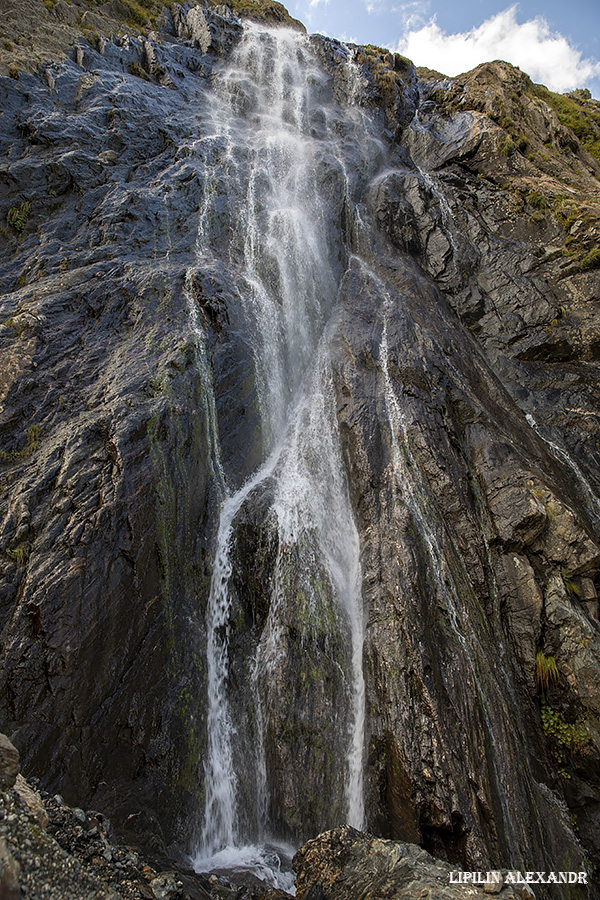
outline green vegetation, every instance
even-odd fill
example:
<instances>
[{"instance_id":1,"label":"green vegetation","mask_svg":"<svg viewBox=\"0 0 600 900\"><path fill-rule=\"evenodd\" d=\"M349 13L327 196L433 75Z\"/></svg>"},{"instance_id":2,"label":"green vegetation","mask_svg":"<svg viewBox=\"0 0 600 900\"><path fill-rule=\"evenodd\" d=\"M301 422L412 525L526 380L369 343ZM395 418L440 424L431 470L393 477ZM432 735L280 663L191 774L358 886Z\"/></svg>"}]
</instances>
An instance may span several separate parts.
<instances>
[{"instance_id":1,"label":"green vegetation","mask_svg":"<svg viewBox=\"0 0 600 900\"><path fill-rule=\"evenodd\" d=\"M544 704L541 711L543 730L547 737L552 738L563 747L580 756L587 755L590 738L582 720L572 723L567 723L559 712Z\"/></svg>"},{"instance_id":2,"label":"green vegetation","mask_svg":"<svg viewBox=\"0 0 600 900\"><path fill-rule=\"evenodd\" d=\"M416 70L418 76L420 80L437 81L443 81L448 77L440 72L436 70L426 67L418 66Z\"/></svg>"},{"instance_id":3,"label":"green vegetation","mask_svg":"<svg viewBox=\"0 0 600 900\"><path fill-rule=\"evenodd\" d=\"M173 3L169 0L139 0L120 0L122 6L125 7L126 13L125 21L129 25L142 31L150 26L156 28L158 16L165 6L172 9ZM102 6L105 0L88 0L88 5L98 6ZM55 2L55 0L50 0L50 2Z\"/></svg>"},{"instance_id":4,"label":"green vegetation","mask_svg":"<svg viewBox=\"0 0 600 900\"><path fill-rule=\"evenodd\" d=\"M507 157L513 154L516 148L514 143L508 135L504 135L500 141L499 145L499 149L500 153Z\"/></svg>"},{"instance_id":5,"label":"green vegetation","mask_svg":"<svg viewBox=\"0 0 600 900\"><path fill-rule=\"evenodd\" d=\"M579 263L581 271L586 271L595 268L600 267L600 248L595 247L580 259Z\"/></svg>"},{"instance_id":6,"label":"green vegetation","mask_svg":"<svg viewBox=\"0 0 600 900\"><path fill-rule=\"evenodd\" d=\"M7 223L12 227L20 234L24 231L29 218L30 210L31 205L29 201L24 201L17 207L12 207L8 212L6 218Z\"/></svg>"},{"instance_id":7,"label":"green vegetation","mask_svg":"<svg viewBox=\"0 0 600 900\"><path fill-rule=\"evenodd\" d=\"M299 21L291 17L284 5L274 0L230 0L227 5L236 15L272 24L285 24L295 27L304 28ZM127 22L135 27L143 29L150 24L155 28L159 16L166 6L172 13L177 0L121 0L122 5L127 8ZM106 0L86 0L90 6L103 6ZM205 6L215 7L220 5L218 0L206 0ZM58 0L44 0L45 3L55 4Z\"/></svg>"},{"instance_id":8,"label":"green vegetation","mask_svg":"<svg viewBox=\"0 0 600 900\"><path fill-rule=\"evenodd\" d=\"M17 317L13 316L1 323L3 327L8 328L12 328L17 335L21 335L28 328L28 323Z\"/></svg>"},{"instance_id":9,"label":"green vegetation","mask_svg":"<svg viewBox=\"0 0 600 900\"><path fill-rule=\"evenodd\" d=\"M548 206L546 199L542 193L532 188L526 193L526 200L529 205L540 211L546 210Z\"/></svg>"},{"instance_id":10,"label":"green vegetation","mask_svg":"<svg viewBox=\"0 0 600 900\"><path fill-rule=\"evenodd\" d=\"M521 153L525 153L528 149L529 143L528 139L522 134L520 133L516 135L513 135L515 142L516 147Z\"/></svg>"},{"instance_id":11,"label":"green vegetation","mask_svg":"<svg viewBox=\"0 0 600 900\"><path fill-rule=\"evenodd\" d=\"M98 49L100 40L101 37L99 33L90 29L84 28L84 33L87 40L94 49Z\"/></svg>"},{"instance_id":12,"label":"green vegetation","mask_svg":"<svg viewBox=\"0 0 600 900\"><path fill-rule=\"evenodd\" d=\"M394 53L394 69L402 75L407 74L411 68L413 64L411 60L398 53Z\"/></svg>"},{"instance_id":13,"label":"green vegetation","mask_svg":"<svg viewBox=\"0 0 600 900\"><path fill-rule=\"evenodd\" d=\"M291 17L284 5L274 0L270 0L270 2L261 2L261 0L229 0L227 5L236 15L270 24L286 24L292 27L299 28L305 30L303 25L297 20Z\"/></svg>"},{"instance_id":14,"label":"green vegetation","mask_svg":"<svg viewBox=\"0 0 600 900\"><path fill-rule=\"evenodd\" d=\"M374 80L379 98L384 107L390 128L397 127L398 123L395 119L397 114L398 100L402 95L404 77L412 70L412 62L398 53L393 53L384 48L373 45L365 45L360 48L361 54L358 58L360 62L368 68Z\"/></svg>"},{"instance_id":15,"label":"green vegetation","mask_svg":"<svg viewBox=\"0 0 600 900\"><path fill-rule=\"evenodd\" d=\"M543 651L539 651L536 656L536 680L538 688L544 696L550 684L558 684L559 680L559 672L554 657L550 656L546 657Z\"/></svg>"},{"instance_id":16,"label":"green vegetation","mask_svg":"<svg viewBox=\"0 0 600 900\"><path fill-rule=\"evenodd\" d=\"M135 0L120 0L128 11L128 19L129 23L142 28L148 26L148 19L154 28L156 26L156 4L150 0L140 0L140 3Z\"/></svg>"},{"instance_id":17,"label":"green vegetation","mask_svg":"<svg viewBox=\"0 0 600 900\"><path fill-rule=\"evenodd\" d=\"M7 557L17 564L18 567L24 567L28 561L30 550L28 543L21 543L14 549L5 549L4 552Z\"/></svg>"},{"instance_id":18,"label":"green vegetation","mask_svg":"<svg viewBox=\"0 0 600 900\"><path fill-rule=\"evenodd\" d=\"M439 87L433 96L441 111L449 115L459 110L476 110L487 114L506 134L501 136L500 153L508 157L517 151L522 152L532 164L553 178L561 180L561 163L578 151L577 140L600 162L600 103L590 97L583 91L565 95L553 93L543 86L534 84L527 75L499 63L502 72L498 72L498 64L492 63L480 67L461 81L453 80L447 88ZM529 109L532 100L547 123L546 148L541 147ZM554 127L544 105L554 112L551 118L556 122L555 116L562 125L573 133ZM572 158L568 166L576 174L580 168Z\"/></svg>"},{"instance_id":19,"label":"green vegetation","mask_svg":"<svg viewBox=\"0 0 600 900\"><path fill-rule=\"evenodd\" d=\"M38 449L40 441L40 430L38 425L34 424L29 427L26 439L25 452L29 454L34 452Z\"/></svg>"},{"instance_id":20,"label":"green vegetation","mask_svg":"<svg viewBox=\"0 0 600 900\"><path fill-rule=\"evenodd\" d=\"M475 91L463 92L453 88L447 93L441 89L435 92L434 98L446 114L451 114L458 110L472 110L486 113L496 124L507 133L500 140L499 149L500 153L507 157L518 151L525 154L529 147L529 139L521 130L522 126L514 119L519 119L522 114L520 103L520 97L513 91L508 105L502 94L495 91L492 96L492 90L497 84L496 79L488 77L484 83L476 86ZM484 86L486 91L481 91Z\"/></svg>"},{"instance_id":21,"label":"green vegetation","mask_svg":"<svg viewBox=\"0 0 600 900\"><path fill-rule=\"evenodd\" d=\"M25 459L30 456L38 449L40 442L40 430L38 425L31 425L28 430L23 447L18 450L8 451L0 450L0 462L11 462Z\"/></svg>"},{"instance_id":22,"label":"green vegetation","mask_svg":"<svg viewBox=\"0 0 600 900\"><path fill-rule=\"evenodd\" d=\"M571 256L581 271L586 271L600 266L600 249L596 246L598 229L600 225L600 209L595 205L593 200L589 200L585 203L577 202L572 197L558 196L554 201L552 212L558 223L569 233L566 237L563 252L565 256Z\"/></svg>"},{"instance_id":23,"label":"green vegetation","mask_svg":"<svg viewBox=\"0 0 600 900\"><path fill-rule=\"evenodd\" d=\"M167 392L168 381L165 375L160 378L150 378L148 382L148 391L151 396L156 396L163 393Z\"/></svg>"},{"instance_id":24,"label":"green vegetation","mask_svg":"<svg viewBox=\"0 0 600 900\"><path fill-rule=\"evenodd\" d=\"M578 586L574 581L571 571L566 567L562 567L561 572L562 580L569 595L573 597L580 597L580 590Z\"/></svg>"},{"instance_id":25,"label":"green vegetation","mask_svg":"<svg viewBox=\"0 0 600 900\"><path fill-rule=\"evenodd\" d=\"M129 69L130 74L134 75L143 79L147 81L151 81L151 78L138 61L134 61L134 62L130 64Z\"/></svg>"},{"instance_id":26,"label":"green vegetation","mask_svg":"<svg viewBox=\"0 0 600 900\"><path fill-rule=\"evenodd\" d=\"M553 213L556 219L565 230L569 230L578 218L582 217L583 211L580 205L571 198L567 198L563 196L558 196L555 201Z\"/></svg>"},{"instance_id":27,"label":"green vegetation","mask_svg":"<svg viewBox=\"0 0 600 900\"><path fill-rule=\"evenodd\" d=\"M600 162L600 105L586 99L576 99L572 96L554 93L542 85L532 84L529 93L547 103L556 113L561 124L569 128L578 138L584 147Z\"/></svg>"},{"instance_id":28,"label":"green vegetation","mask_svg":"<svg viewBox=\"0 0 600 900\"><path fill-rule=\"evenodd\" d=\"M290 16L285 6L275 0L230 0L227 5L238 16L264 22L268 24L286 24L293 27L304 29L300 22ZM142 30L150 25L155 29L159 17L165 6L172 11L175 4L172 0L120 0L127 9L127 23ZM206 6L218 6L218 2L209 0Z\"/></svg>"}]
</instances>

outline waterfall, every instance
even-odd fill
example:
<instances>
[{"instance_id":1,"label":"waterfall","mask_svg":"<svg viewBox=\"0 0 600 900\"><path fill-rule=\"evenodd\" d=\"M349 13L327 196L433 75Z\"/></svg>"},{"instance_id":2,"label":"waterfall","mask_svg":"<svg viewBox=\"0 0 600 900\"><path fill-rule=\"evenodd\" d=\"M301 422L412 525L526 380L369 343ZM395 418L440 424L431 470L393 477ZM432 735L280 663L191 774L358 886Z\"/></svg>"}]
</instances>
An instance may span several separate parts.
<instances>
[{"instance_id":1,"label":"waterfall","mask_svg":"<svg viewBox=\"0 0 600 900\"><path fill-rule=\"evenodd\" d=\"M283 637L289 630L290 603L297 603L301 653L319 645L324 619L336 634L322 653L343 693L326 699L328 727L337 729L338 750L342 753L341 778L330 777L341 807L336 820L364 826L363 775L365 692L362 664L364 629L359 545L340 448L330 359L338 289L348 262L344 220L354 186L372 174L382 156L381 143L358 108L342 109L331 101L331 79L318 64L305 35L247 24L241 41L215 80L210 110L198 151L207 162L196 249L196 270L215 268L224 255L237 273L237 296L253 364L262 438L262 461L241 487L230 488L220 454L214 397L207 403L213 463L221 488L221 506L207 613L207 742L204 763L204 811L194 864L199 871L230 865L247 867L288 890L293 882L279 871L273 847L279 835L269 816L272 774L265 744L273 719L269 693L274 691L288 650ZM245 735L239 734L229 690L233 559L237 518L255 495L270 498L264 519L272 527L278 549L272 572L268 614L248 670L252 703ZM192 296L190 271L187 291L191 321L204 373L205 343ZM201 381L205 392L213 389L205 372ZM358 77L347 59L348 81ZM239 799L244 778L244 805Z\"/></svg>"},{"instance_id":2,"label":"waterfall","mask_svg":"<svg viewBox=\"0 0 600 900\"><path fill-rule=\"evenodd\" d=\"M573 474L579 487L588 512L596 524L600 524L600 502L590 483L586 478L579 466L567 451L547 437L544 434L534 417L528 412L526 419L528 423L539 437L547 444L555 458L561 462L566 464Z\"/></svg>"},{"instance_id":3,"label":"waterfall","mask_svg":"<svg viewBox=\"0 0 600 900\"><path fill-rule=\"evenodd\" d=\"M362 769L365 694L362 667L362 647L364 636L359 558L359 538L352 514L339 448L333 389L327 358L327 341L324 341L308 386L294 417L283 459L274 505L279 526L280 539L284 547L297 543L302 532L316 532L316 542L337 596L347 615L351 636L352 659L351 722L351 738L348 750L348 775L346 785L348 823L359 828L364 824ZM271 653L277 642L271 641ZM276 603L271 610L276 613Z\"/></svg>"}]
</instances>

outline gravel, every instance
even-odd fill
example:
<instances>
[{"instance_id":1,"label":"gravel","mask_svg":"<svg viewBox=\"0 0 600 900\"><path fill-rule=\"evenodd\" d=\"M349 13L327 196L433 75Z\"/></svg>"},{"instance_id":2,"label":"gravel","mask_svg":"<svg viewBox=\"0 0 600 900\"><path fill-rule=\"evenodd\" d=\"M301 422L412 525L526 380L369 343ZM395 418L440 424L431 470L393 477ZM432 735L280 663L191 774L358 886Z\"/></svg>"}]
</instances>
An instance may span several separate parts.
<instances>
[{"instance_id":1,"label":"gravel","mask_svg":"<svg viewBox=\"0 0 600 900\"><path fill-rule=\"evenodd\" d=\"M202 886L201 879L193 875L194 884L183 885L191 877L174 871L159 872L133 849L118 842L108 819L100 813L68 807L58 794L53 797L35 790L35 783L20 780L16 787L0 794L0 895L7 900L119 900L194 900L211 896ZM30 805L22 797L26 792ZM46 828L42 823L47 815Z\"/></svg>"},{"instance_id":2,"label":"gravel","mask_svg":"<svg viewBox=\"0 0 600 900\"><path fill-rule=\"evenodd\" d=\"M281 892L250 885L234 884L221 875L202 876L184 869L161 870L154 861L153 865L136 849L120 842L108 818L100 812L69 807L59 794L52 796L37 789L37 781L18 776L14 788L0 792L0 900L278 900L289 897Z\"/></svg>"}]
</instances>

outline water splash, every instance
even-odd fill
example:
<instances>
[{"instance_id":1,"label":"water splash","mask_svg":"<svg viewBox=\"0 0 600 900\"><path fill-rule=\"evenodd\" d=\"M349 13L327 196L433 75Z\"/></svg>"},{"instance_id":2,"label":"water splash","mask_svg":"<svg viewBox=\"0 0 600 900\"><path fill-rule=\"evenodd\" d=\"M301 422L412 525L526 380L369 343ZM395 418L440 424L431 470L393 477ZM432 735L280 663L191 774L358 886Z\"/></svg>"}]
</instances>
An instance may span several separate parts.
<instances>
[{"instance_id":1,"label":"water splash","mask_svg":"<svg viewBox=\"0 0 600 900\"><path fill-rule=\"evenodd\" d=\"M245 845L238 847L228 846L207 858L198 857L194 862L196 872L205 872L220 871L250 875L271 887L295 895L295 877L291 867L294 848L286 844L272 842L268 844L254 845Z\"/></svg>"},{"instance_id":2,"label":"water splash","mask_svg":"<svg viewBox=\"0 0 600 900\"><path fill-rule=\"evenodd\" d=\"M352 238L353 222L340 227L352 192L372 174L383 154L380 138L365 127L365 114L356 108L343 110L330 104L330 81L312 54L308 38L297 33L249 26L216 83L205 134L197 149L207 163L196 250L196 269L217 266L224 253L237 276L237 293L245 325L245 338L253 358L262 432L263 462L239 490L229 490L220 455L214 398L208 370L206 342L194 303L192 273L185 282L191 326L196 336L203 387L211 397L207 407L212 455L221 489L221 508L207 612L207 745L204 766L205 801L200 844L193 863L200 871L220 866L222 852L230 859L256 855L247 837L269 842L269 775L265 749L264 684L281 649L284 547L311 545L335 602L350 647L347 695L349 732L339 737L346 756L345 801L348 822L357 827L364 825L363 762L365 689L362 667L364 628L358 541L340 449L330 362L331 321L347 260L346 241ZM230 641L232 555L237 517L250 495L268 485L273 497L268 518L275 528L280 549L274 568L269 613L250 670L250 693L254 702L252 746L246 751L247 764L254 772L254 826L241 825L238 772L235 765L236 729L228 693ZM357 91L358 77L347 57L348 79ZM361 165L349 164L345 155L359 158Z\"/></svg>"}]
</instances>

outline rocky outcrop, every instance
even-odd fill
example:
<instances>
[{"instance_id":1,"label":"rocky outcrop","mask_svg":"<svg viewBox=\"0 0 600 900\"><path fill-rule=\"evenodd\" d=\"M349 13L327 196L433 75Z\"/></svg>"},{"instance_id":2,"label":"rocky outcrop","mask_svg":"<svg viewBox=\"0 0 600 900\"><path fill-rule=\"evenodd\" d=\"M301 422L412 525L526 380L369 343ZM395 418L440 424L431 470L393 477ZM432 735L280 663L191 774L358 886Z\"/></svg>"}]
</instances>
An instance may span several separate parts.
<instances>
[{"instance_id":1,"label":"rocky outcrop","mask_svg":"<svg viewBox=\"0 0 600 900\"><path fill-rule=\"evenodd\" d=\"M3 243L9 263L3 270L2 354L2 464L4 497L1 519L3 625L6 656L3 693L8 725L32 770L45 771L49 753L56 765L47 783L79 803L93 791L96 805L102 806L118 781L122 820L133 813L152 836L162 834L158 819L140 817L140 808L154 808L167 780L182 798L195 789L200 722L190 728L191 700L202 688L201 646L181 645L177 623L198 615L196 596L210 534L202 387L197 379L196 346L188 328L182 276L191 259L195 235L186 225L197 177L185 154L176 165L183 204L169 226L163 216L162 187L148 206L147 165L167 172L187 127L190 96L199 97L215 57L203 56L190 43L177 44L183 80L188 80L192 95L126 73L126 94L109 101L100 72L83 72L75 61L56 72L55 86L22 72L19 81L6 79L6 114L12 108L12 128L5 135L20 158L17 170L3 167ZM140 40L122 41L106 45L103 56L88 46L83 64L128 71L143 55ZM83 147L84 121L99 101L95 144ZM35 273L24 271L39 250L38 227L48 234ZM15 226L8 223L10 209L24 202L29 212ZM180 750L190 740L190 755L172 756L174 734ZM186 544L187 569L175 561ZM33 372L44 370L43 382L26 381ZM170 125L156 126L167 105ZM233 41L241 26L236 21L227 30ZM187 595L187 611L171 598ZM20 104L23 90L29 91L29 105ZM204 60L205 75L197 75L199 58ZM168 265L155 266L156 252ZM172 103L179 95L181 116Z\"/></svg>"},{"instance_id":2,"label":"rocky outcrop","mask_svg":"<svg viewBox=\"0 0 600 900\"><path fill-rule=\"evenodd\" d=\"M294 867L297 873L297 897L301 900L318 897L322 900L348 900L352 897L376 898L385 897L391 900L407 900L416 896L438 900L457 900L467 896L481 898L497 893L504 899L524 900L535 895L521 873L501 871L464 873L433 857L417 846L374 838L346 826L337 830L328 832L309 842L297 852L294 858ZM522 884L518 886L513 883L520 876ZM471 882L460 880L471 877ZM474 876L480 883L473 883Z\"/></svg>"},{"instance_id":3,"label":"rocky outcrop","mask_svg":"<svg viewBox=\"0 0 600 900\"><path fill-rule=\"evenodd\" d=\"M0 790L6 791L14 786L19 770L19 754L17 750L14 746L4 734L0 734Z\"/></svg>"},{"instance_id":4,"label":"rocky outcrop","mask_svg":"<svg viewBox=\"0 0 600 900\"><path fill-rule=\"evenodd\" d=\"M359 542L365 622L365 799L368 824L380 837L418 844L451 864L475 868L575 868L600 862L599 626L598 375L598 165L527 77L503 63L489 64L455 80L417 81L413 65L377 48L353 48L312 36L294 59L298 67L310 60L314 100L307 132L318 145L314 166L334 286L327 335L327 364L306 408L306 431L320 412L338 442ZM3 4L7 73L1 84L3 110L0 167L0 588L4 662L0 721L21 752L25 772L43 773L43 788L110 815L131 838L161 849L198 831L207 751L207 609L223 483L237 491L263 461L270 437L260 409L261 375L242 298L250 280L241 263L254 222L242 221L249 150L234 159L224 137L208 127L218 74L241 40L244 25L229 9L176 6L141 37L115 2L77 10L60 0L48 11L39 0ZM276 466L249 490L232 523L230 617L216 632L231 658L227 684L242 754L260 732L266 746L270 824L296 842L343 820L345 761L336 744L350 729L351 646L345 619L313 532L284 540L276 529ZM255 765L240 755L241 816L248 831L257 806ZM280 604L278 651L262 681L256 675L256 652ZM379 857L389 845L348 834L328 839L336 854L367 846ZM250 77L234 90L235 114L246 123L257 111ZM425 867L430 891L441 889L424 850L394 849L394 859ZM16 38L43 18L37 45L44 68ZM269 258L251 276L271 286L284 276ZM306 900L330 896L319 888L304 874ZM325 455L311 449L310 468L318 472ZM551 657L558 676L541 676Z\"/></svg>"},{"instance_id":5,"label":"rocky outcrop","mask_svg":"<svg viewBox=\"0 0 600 900\"><path fill-rule=\"evenodd\" d=\"M89 48L102 54L111 37L118 36L126 47L130 39L138 41L141 37L176 36L205 52L210 49L219 52L230 48L239 29L239 15L258 22L289 27L304 32L304 25L289 15L284 6L276 1L256 3L234 0L228 4L210 2L199 4L164 3L160 0L147 0L142 4L112 0L96 3L85 0L47 0L1 0L2 20L0 28L3 44L0 60L0 74L18 78L18 72L34 73L47 63L61 64L68 55L83 67ZM52 69L46 69L46 77L52 79Z\"/></svg>"},{"instance_id":6,"label":"rocky outcrop","mask_svg":"<svg viewBox=\"0 0 600 900\"><path fill-rule=\"evenodd\" d=\"M373 254L379 268L384 260L388 297L358 273L347 282L345 334L361 334L340 366L339 393L344 438L362 531L373 633L367 642L376 715L372 719L373 799L379 792L380 830L388 835L421 842L438 854L443 843L450 858L461 858L475 831L451 811L457 786L440 775L451 770L441 734L466 733L465 752L483 742L467 728L463 701L448 704L463 711L452 724L444 717L452 679L441 648L453 630L460 644L451 653L454 671L462 648L469 659L461 678L470 683L469 697L476 698L482 678L488 698L495 675L478 670L479 648L468 632L485 633L478 616L483 613L496 636L484 639L504 672L512 670L514 708L504 716L513 723L520 719L532 740L531 760L537 757L545 739L530 728L537 720L536 652L559 655L560 689L542 700L585 730L585 764L566 739L558 755L570 770L560 769L566 798L574 796L568 785L584 767L591 781L588 802L577 801L583 823L596 814L598 733L592 695L599 662L591 650L586 684L571 671L580 654L568 636L574 632L585 646L595 646L598 626L593 609L581 603L583 580L593 599L598 572L596 476L593 458L581 451L596 454L588 412L595 408L597 387L590 352L568 325L588 316L598 276L584 265L560 214L559 185L534 152L537 109L553 121L554 139L564 148L564 133L552 110L539 101L526 77L499 63L453 81L424 85L417 120L401 139L419 169L402 165L371 185L366 199L381 233L395 250L379 245ZM389 434L379 432L374 454L372 432L355 413L381 396L377 325L370 330L371 366L360 349L368 305L390 301L388 370L405 422L395 424L403 440L404 473L396 488L388 466L393 454ZM580 147L562 156L576 204L598 204L598 163ZM502 103L520 103L519 123L532 142L505 155L497 149L515 125L485 107L491 81ZM550 625L557 615L552 584L560 586L578 626ZM420 275L427 272L467 330L459 332ZM460 636L443 582L454 583L458 607L471 609ZM381 699L399 658L408 669L385 702ZM390 635L388 608L393 597L399 629ZM410 746L415 714L421 718L419 747ZM594 242L596 219L586 214L586 240ZM447 524L442 529L418 527L422 517ZM509 102L503 92L506 79L513 87L521 85ZM439 611L445 605L450 617L440 631ZM383 547L390 535L396 534L394 554ZM420 272L405 264L406 254L419 261ZM432 566L440 574L437 590L430 582ZM482 724L486 731L494 717L489 708ZM411 467L424 489L411 486ZM470 100L457 101L458 82ZM438 610L427 605L433 589ZM377 495L367 484L386 486ZM499 688L506 704L511 693ZM417 596L411 608L411 587Z\"/></svg>"},{"instance_id":7,"label":"rocky outcrop","mask_svg":"<svg viewBox=\"0 0 600 900\"><path fill-rule=\"evenodd\" d=\"M53 900L69 900L74 897L89 900L206 900L212 887L208 879L183 870L162 870L157 859L149 861L117 841L110 821L99 812L68 807L60 795L51 796L39 790L18 773L13 788L0 788L0 896L6 900L43 896ZM1 734L6 748L11 743Z\"/></svg>"},{"instance_id":8,"label":"rocky outcrop","mask_svg":"<svg viewBox=\"0 0 600 900\"><path fill-rule=\"evenodd\" d=\"M559 476L547 495L535 488L542 468L546 487L554 463L537 437L532 442L523 419L510 413L512 402L490 373L473 364L473 349L416 270L389 257L386 275L394 274L393 312L388 319L388 373L399 395L404 423L396 417L391 433L380 426L375 438L369 425L373 418L356 414L378 401L382 393L380 325L375 323L369 345L376 366L364 362L362 322L373 304L386 302L357 271L342 294L347 345L338 363L339 417L362 534L363 563L369 613L366 643L370 743L369 820L380 834L417 842L452 860L471 859L484 869L491 857L479 856L477 843L495 846L491 858L504 858L502 842L510 830L528 844L536 814L531 807L519 825L520 812L513 810L501 831L478 833L482 803L496 820L504 815L497 785L509 782L526 797L534 789L536 809L556 802L538 784L534 768L525 773L516 747L531 740L530 760L544 747L535 699L536 650L547 640L543 596L544 574L560 564L550 549L572 525L579 531L572 541L560 541L563 566L572 549L575 568L596 567L596 545L562 502ZM552 838L544 825L548 859L559 859L569 826L558 805L541 816L559 827ZM482 779L480 749L500 734L504 750ZM394 465L394 429L399 438L402 466ZM461 735L461 756L454 750L456 735ZM470 795L462 792L467 784L480 786ZM530 846L524 858L540 854ZM587 621L589 640L596 624ZM450 372L443 358L454 359Z\"/></svg>"}]
</instances>

